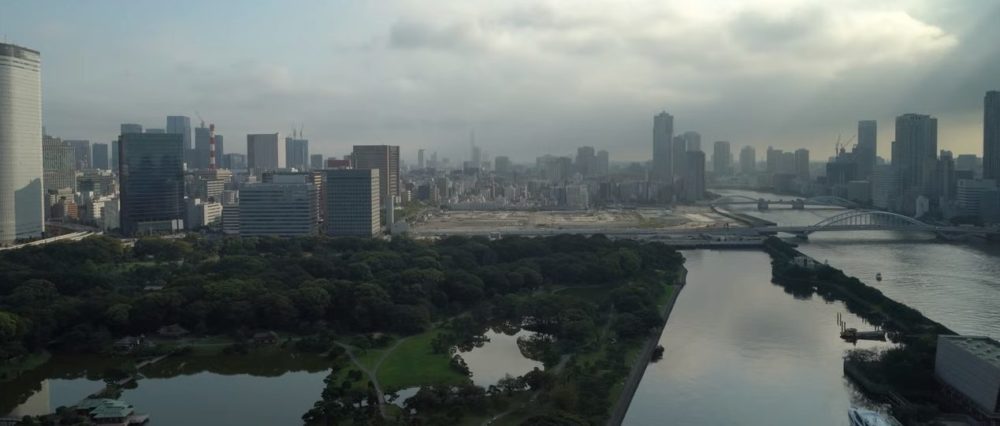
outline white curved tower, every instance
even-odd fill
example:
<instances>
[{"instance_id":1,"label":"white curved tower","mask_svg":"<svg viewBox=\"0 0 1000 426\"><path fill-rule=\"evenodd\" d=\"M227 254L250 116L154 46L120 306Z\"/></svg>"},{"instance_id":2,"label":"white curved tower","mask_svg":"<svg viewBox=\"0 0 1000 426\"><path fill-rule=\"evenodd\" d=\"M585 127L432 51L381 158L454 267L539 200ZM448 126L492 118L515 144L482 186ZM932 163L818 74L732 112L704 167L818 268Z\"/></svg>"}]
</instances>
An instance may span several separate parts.
<instances>
[{"instance_id":1,"label":"white curved tower","mask_svg":"<svg viewBox=\"0 0 1000 426\"><path fill-rule=\"evenodd\" d=\"M8 243L17 239L41 236L44 230L44 207L43 195L41 79L40 75L41 61L39 52L18 46L0 43L0 244Z\"/></svg>"}]
</instances>

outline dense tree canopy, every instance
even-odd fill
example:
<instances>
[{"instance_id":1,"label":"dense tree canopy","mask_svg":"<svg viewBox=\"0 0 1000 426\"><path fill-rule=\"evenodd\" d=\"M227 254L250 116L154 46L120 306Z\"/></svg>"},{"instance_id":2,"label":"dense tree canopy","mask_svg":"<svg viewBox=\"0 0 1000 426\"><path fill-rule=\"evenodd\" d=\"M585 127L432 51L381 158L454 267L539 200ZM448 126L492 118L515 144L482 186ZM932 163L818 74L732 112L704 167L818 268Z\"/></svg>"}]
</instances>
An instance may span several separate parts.
<instances>
[{"instance_id":1,"label":"dense tree canopy","mask_svg":"<svg viewBox=\"0 0 1000 426\"><path fill-rule=\"evenodd\" d=\"M592 306L554 295L527 299L508 296L529 294L543 285L575 286L623 282L648 271L673 268L682 262L680 255L662 244L565 235L548 238L507 238L498 240L452 237L432 243L404 239L382 240L311 238L139 239L131 249L111 237L91 237L79 242L61 242L0 253L0 358L6 359L45 348L68 351L93 350L119 336L153 332L165 325L178 324L197 333L234 333L242 330L267 329L309 332L321 329L351 332L385 331L407 334L423 331L432 320L449 317L489 302L499 314L535 316L553 333L570 337L593 328ZM640 311L650 303L642 295L626 292L614 295L614 303L637 308L636 318L624 317L622 323L645 325L649 317Z\"/></svg>"}]
</instances>

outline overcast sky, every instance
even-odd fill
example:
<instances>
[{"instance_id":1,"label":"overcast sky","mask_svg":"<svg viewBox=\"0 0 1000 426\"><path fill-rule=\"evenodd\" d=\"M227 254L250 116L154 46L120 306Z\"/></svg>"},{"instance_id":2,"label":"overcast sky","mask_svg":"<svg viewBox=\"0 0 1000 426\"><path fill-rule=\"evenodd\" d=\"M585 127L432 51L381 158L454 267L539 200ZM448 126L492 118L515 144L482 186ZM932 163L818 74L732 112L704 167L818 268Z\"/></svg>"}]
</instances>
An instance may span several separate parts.
<instances>
[{"instance_id":1,"label":"overcast sky","mask_svg":"<svg viewBox=\"0 0 1000 426\"><path fill-rule=\"evenodd\" d=\"M339 156L349 153L351 144L400 144L405 160L413 161L418 147L459 162L467 157L470 131L490 156L507 155L520 162L545 153L572 154L581 144L611 151L612 160L648 160L651 156L652 115L664 109L675 116L675 131L698 130L707 149L715 139L762 148L810 148L814 161L832 155L838 134L853 136L858 119L879 120L879 154L888 158L894 117L905 112L927 113L939 117L939 147L962 153L982 153L982 95L1000 86L1000 3L995 0L920 0L586 1L582 0L482 1L458 0L298 1L5 1L0 8L0 31L11 42L42 51L44 119L50 135L104 142L117 136L119 122L136 122L148 127L165 127L165 115L201 115L226 136L226 151L244 152L246 133L282 132L302 124L312 152Z\"/></svg>"}]
</instances>

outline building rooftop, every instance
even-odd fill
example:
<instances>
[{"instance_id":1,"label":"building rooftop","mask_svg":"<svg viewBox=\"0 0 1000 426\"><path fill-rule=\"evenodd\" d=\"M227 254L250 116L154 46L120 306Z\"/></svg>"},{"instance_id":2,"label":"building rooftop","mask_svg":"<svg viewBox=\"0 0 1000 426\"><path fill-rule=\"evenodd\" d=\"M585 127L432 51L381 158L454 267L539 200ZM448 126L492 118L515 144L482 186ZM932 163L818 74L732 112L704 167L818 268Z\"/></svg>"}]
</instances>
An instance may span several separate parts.
<instances>
[{"instance_id":1,"label":"building rooftop","mask_svg":"<svg viewBox=\"0 0 1000 426\"><path fill-rule=\"evenodd\" d=\"M1000 368L1000 342L988 337L980 336L939 336L943 339L946 339L960 348L989 363L996 368Z\"/></svg>"}]
</instances>

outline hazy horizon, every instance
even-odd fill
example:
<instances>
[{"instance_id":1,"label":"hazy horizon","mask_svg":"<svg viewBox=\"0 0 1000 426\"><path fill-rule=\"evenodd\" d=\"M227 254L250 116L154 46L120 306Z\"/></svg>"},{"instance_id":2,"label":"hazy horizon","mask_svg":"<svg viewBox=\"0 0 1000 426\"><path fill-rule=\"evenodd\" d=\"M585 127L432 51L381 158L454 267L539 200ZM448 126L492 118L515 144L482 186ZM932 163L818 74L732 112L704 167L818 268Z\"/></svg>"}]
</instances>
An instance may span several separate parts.
<instances>
[{"instance_id":1,"label":"hazy horizon","mask_svg":"<svg viewBox=\"0 0 1000 426\"><path fill-rule=\"evenodd\" d=\"M760 159L767 145L782 149L808 148L816 161L831 156L838 133L846 141L854 134L858 119L879 120L879 155L888 158L895 116L913 111L939 118L939 149L982 154L982 102L985 91L1000 88L1000 43L1000 5L988 0L960 2L902 1L836 3L792 0L698 2L652 1L621 4L544 1L468 2L452 0L439 2L391 1L372 3L310 2L246 4L242 2L15 2L6 4L0 27L7 41L42 52L44 121L50 135L106 143L117 136L119 123L133 122L148 127L164 127L166 115L188 115L197 127L196 110L226 137L226 152L244 152L246 133L289 133L302 124L312 152L341 157L355 144L400 144L404 159L412 163L420 147L458 163L468 157L470 131L491 156L506 155L521 163L543 154L572 155L578 145L610 150L613 161L645 161L651 157L652 118L662 109L675 116L675 133L691 130L701 132L703 149L710 153L713 140L730 140L736 153L744 145L755 145Z\"/></svg>"}]
</instances>

